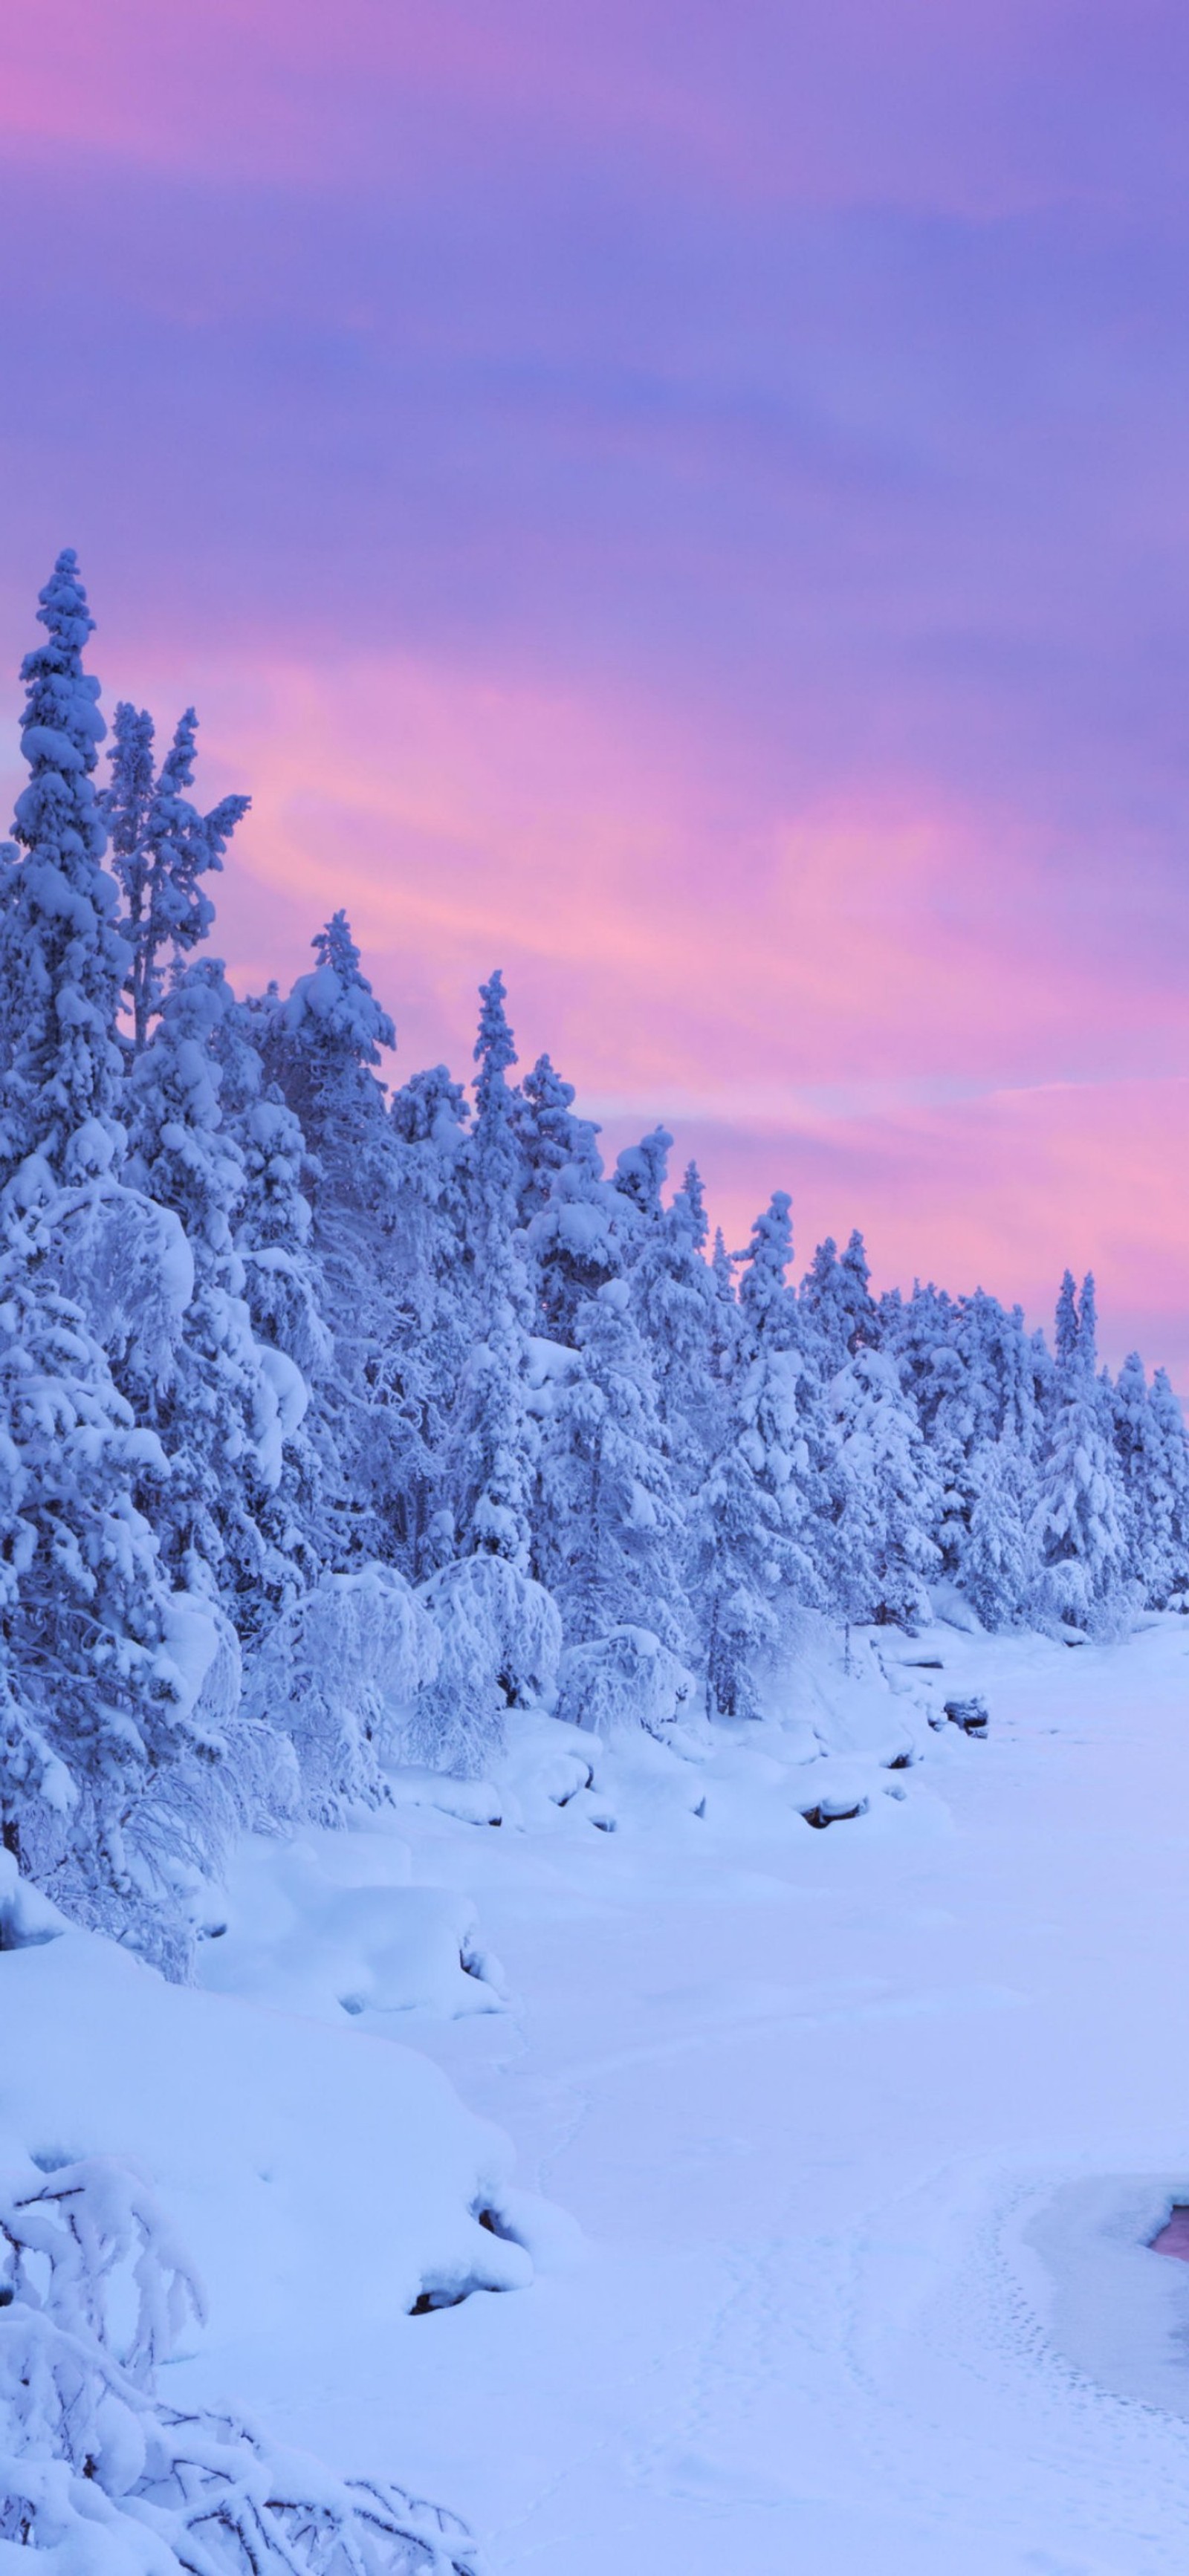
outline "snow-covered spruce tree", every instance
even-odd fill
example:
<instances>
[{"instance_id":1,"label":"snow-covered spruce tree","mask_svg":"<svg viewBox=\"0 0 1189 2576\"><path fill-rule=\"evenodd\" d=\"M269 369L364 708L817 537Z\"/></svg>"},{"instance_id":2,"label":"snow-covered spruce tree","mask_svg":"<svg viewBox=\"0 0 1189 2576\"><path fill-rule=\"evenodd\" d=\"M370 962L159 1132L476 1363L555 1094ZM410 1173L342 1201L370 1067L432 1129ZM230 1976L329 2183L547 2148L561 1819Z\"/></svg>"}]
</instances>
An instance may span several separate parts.
<instances>
[{"instance_id":1,"label":"snow-covered spruce tree","mask_svg":"<svg viewBox=\"0 0 1189 2576\"><path fill-rule=\"evenodd\" d=\"M1125 1499L1129 1574L1148 1607L1163 1608L1184 1602L1189 1588L1189 1447L1179 1405L1165 1371L1157 1370L1150 1391L1140 1356L1133 1352L1125 1362L1114 1387L1115 1439Z\"/></svg>"},{"instance_id":2,"label":"snow-covered spruce tree","mask_svg":"<svg viewBox=\"0 0 1189 2576\"><path fill-rule=\"evenodd\" d=\"M310 1197L314 1169L300 1122L276 1082L268 1078L265 1062L275 997L263 1001L231 999L231 1006L218 1020L211 1036L220 1076L219 1103L224 1127L242 1159L243 1187L234 1222L235 1249L245 1268L245 1293L257 1338L286 1353L311 1387L320 1381L331 1362L332 1342L322 1311L326 1290L313 1244L314 1220Z\"/></svg>"},{"instance_id":3,"label":"snow-covered spruce tree","mask_svg":"<svg viewBox=\"0 0 1189 2576\"><path fill-rule=\"evenodd\" d=\"M592 1640L624 1625L651 1631L673 1653L687 1652L691 1630L682 1577L682 1514L669 1472L650 1355L636 1322L627 1279L610 1279L578 1309L573 1332L578 1363L558 1386L544 1420L534 1526L534 1571L559 1602L568 1644Z\"/></svg>"},{"instance_id":4,"label":"snow-covered spruce tree","mask_svg":"<svg viewBox=\"0 0 1189 2576\"><path fill-rule=\"evenodd\" d=\"M983 1291L955 1300L931 1287L915 1289L912 1299L884 1298L880 1310L883 1347L893 1354L929 1453L940 1516L929 1532L941 1549L941 1570L969 1593L986 1625L1014 1624L1026 1596L1027 1527L1034 1509L1042 1417L1033 1346L1024 1333L1022 1310L1006 1311Z\"/></svg>"},{"instance_id":5,"label":"snow-covered spruce tree","mask_svg":"<svg viewBox=\"0 0 1189 2576\"><path fill-rule=\"evenodd\" d=\"M194 782L197 718L193 707L184 713L158 773L153 764L154 727L150 714L123 701L116 707L110 783L99 799L110 838L112 868L124 899L120 928L130 950L126 986L136 1053L146 1045L151 1024L161 1007L169 968L206 938L215 910L200 881L208 872L220 869L231 837L251 804L248 796L229 795L207 814L200 813L186 794Z\"/></svg>"},{"instance_id":6,"label":"snow-covered spruce tree","mask_svg":"<svg viewBox=\"0 0 1189 2576\"><path fill-rule=\"evenodd\" d=\"M941 1517L941 1491L891 1357L861 1344L829 1383L825 1403L833 1450L828 1480L832 1509L820 1562L834 1607L848 1620L912 1626L928 1614L928 1582L940 1569L940 1551L930 1533Z\"/></svg>"},{"instance_id":7,"label":"snow-covered spruce tree","mask_svg":"<svg viewBox=\"0 0 1189 2576\"><path fill-rule=\"evenodd\" d=\"M3 1715L0 1719L0 1830L22 1868L76 1919L130 1941L173 1973L183 1973L190 1949L184 1900L236 1821L235 1785L226 1772L226 1727L238 1695L238 1672L228 1660L217 1613L168 1585L157 1540L138 1499L159 1501L170 1467L156 1435L137 1426L81 1316L11 1241L0 1266L0 1659L3 1670Z\"/></svg>"},{"instance_id":8,"label":"snow-covered spruce tree","mask_svg":"<svg viewBox=\"0 0 1189 2576\"><path fill-rule=\"evenodd\" d=\"M985 1628L996 1630L1024 1623L1037 1580L1034 1532L1037 1484L1035 1462L1015 1435L1006 1431L998 1440L984 1443L973 1451L967 1474L968 1496L957 1575L962 1590Z\"/></svg>"},{"instance_id":9,"label":"snow-covered spruce tree","mask_svg":"<svg viewBox=\"0 0 1189 2576\"><path fill-rule=\"evenodd\" d=\"M1155 1369L1149 1399L1152 1434L1144 1488L1151 1558L1147 1597L1158 1607L1189 1608L1189 1446L1182 1410L1165 1368Z\"/></svg>"},{"instance_id":10,"label":"snow-covered spruce tree","mask_svg":"<svg viewBox=\"0 0 1189 2576\"><path fill-rule=\"evenodd\" d=\"M453 1558L456 1530L449 1464L456 1402L471 1348L473 1248L468 1235L466 1178L469 1107L462 1088L441 1065L413 1075L393 1096L390 1118L396 1144L395 1331L402 1411L411 1435L392 1512L392 1539L397 1561L413 1581L422 1582Z\"/></svg>"},{"instance_id":11,"label":"snow-covered spruce tree","mask_svg":"<svg viewBox=\"0 0 1189 2576\"><path fill-rule=\"evenodd\" d=\"M487 1552L504 1558L521 1571L528 1570L535 1427L527 1409L529 1288L517 1232L517 1210L522 1166L512 1116L512 1097L506 1077L517 1056L506 1014L503 978L498 969L480 990L482 1008L474 1055L477 1066L475 1122L467 1144L463 1177L473 1338L460 1385L450 1450L454 1516L459 1553Z\"/></svg>"},{"instance_id":12,"label":"snow-covered spruce tree","mask_svg":"<svg viewBox=\"0 0 1189 2576\"><path fill-rule=\"evenodd\" d=\"M831 1239L819 1247L799 1292L798 1316L805 1357L808 1417L817 1504L813 1524L814 1559L827 1601L845 1621L913 1623L926 1611L928 1578L940 1570L940 1553L933 1533L943 1521L942 1483L923 1439L915 1405L901 1381L895 1345L903 1330L903 1308L894 1297L880 1311L871 1295L863 1237L855 1230L840 1258Z\"/></svg>"},{"instance_id":13,"label":"snow-covered spruce tree","mask_svg":"<svg viewBox=\"0 0 1189 2576\"><path fill-rule=\"evenodd\" d=\"M556 1175L571 1163L602 1171L595 1141L600 1131L597 1124L574 1114L575 1087L558 1076L548 1054L541 1055L511 1096L510 1121L520 1158L519 1221L525 1227L545 1207Z\"/></svg>"},{"instance_id":14,"label":"snow-covered spruce tree","mask_svg":"<svg viewBox=\"0 0 1189 2576\"><path fill-rule=\"evenodd\" d=\"M701 1485L723 1441L727 1395L719 1288L705 1258L707 1229L702 1182L693 1162L657 1225L651 1226L630 1274L632 1309L650 1351L657 1392L657 1404L670 1470L686 1519L690 1501Z\"/></svg>"},{"instance_id":15,"label":"snow-covered spruce tree","mask_svg":"<svg viewBox=\"0 0 1189 2576\"><path fill-rule=\"evenodd\" d=\"M749 1249L741 1255L737 1343L723 1443L694 1505L695 1608L702 1633L710 1713L729 1718L759 1715L764 1667L779 1650L783 1613L796 1604L817 1605L822 1596L811 1553L811 1515L814 1503L809 1450L799 1397L805 1370L795 1298L785 1283L792 1246L789 1194L779 1191L754 1225Z\"/></svg>"},{"instance_id":16,"label":"snow-covered spruce tree","mask_svg":"<svg viewBox=\"0 0 1189 2576\"><path fill-rule=\"evenodd\" d=\"M0 934L6 1060L0 1102L0 1167L7 1181L34 1154L57 1183L108 1170L122 1150L116 1107L123 1060L114 1035L128 953L116 927L116 888L101 866L107 837L92 778L105 728L97 706L99 684L82 667L83 650L94 627L73 550L65 550L40 596L38 615L48 639L25 656L21 676L27 693L21 744L31 775L17 802L14 831L24 856L7 871Z\"/></svg>"},{"instance_id":17,"label":"snow-covered spruce tree","mask_svg":"<svg viewBox=\"0 0 1189 2576\"><path fill-rule=\"evenodd\" d=\"M271 1014L264 1033L265 1069L275 1077L305 1140L321 1311L333 1333L333 1359L313 1391L310 1433L323 1462L320 1486L324 1561L339 1570L379 1558L396 1559L410 1573L409 1523L423 1517L416 1504L432 1472L423 1437L424 1400L417 1314L409 1307L398 1210L403 1158L377 1069L396 1039L393 1023L372 992L346 918L341 910L314 939L316 965Z\"/></svg>"},{"instance_id":18,"label":"snow-covered spruce tree","mask_svg":"<svg viewBox=\"0 0 1189 2576\"><path fill-rule=\"evenodd\" d=\"M171 1455L171 1472L154 1519L166 1563L177 1578L195 1590L217 1591L246 1642L297 1595L310 1564L295 1524L292 1493L284 1491L285 1451L296 1435L308 1402L305 1381L290 1356L272 1342L257 1340L245 1295L246 1271L235 1237L247 1184L242 1147L223 1116L218 1042L236 1008L221 962L201 959L177 977L126 1086L130 1180L181 1221L194 1263L194 1284L170 1381L150 1394L148 1413Z\"/></svg>"},{"instance_id":19,"label":"snow-covered spruce tree","mask_svg":"<svg viewBox=\"0 0 1189 2576\"><path fill-rule=\"evenodd\" d=\"M559 1077L545 1055L511 1096L511 1122L520 1158L519 1208L535 1323L539 1333L563 1344L571 1343L576 1312L608 1280L621 1274L637 1211L606 1177L597 1144L598 1126L572 1113L573 1088Z\"/></svg>"},{"instance_id":20,"label":"snow-covered spruce tree","mask_svg":"<svg viewBox=\"0 0 1189 2576\"><path fill-rule=\"evenodd\" d=\"M862 1234L855 1228L841 1257L831 1237L818 1247L800 1288L799 1301L805 1321L804 1337L807 1350L816 1344L821 1356L818 1364L821 1375L829 1375L861 1346L874 1347L880 1339L877 1311L869 1288L869 1272Z\"/></svg>"},{"instance_id":21,"label":"snow-covered spruce tree","mask_svg":"<svg viewBox=\"0 0 1189 2576\"><path fill-rule=\"evenodd\" d=\"M618 1156L612 1187L627 1201L635 1220L628 1236L629 1258L636 1258L651 1234L663 1221L663 1190L667 1176L668 1158L674 1140L667 1130L658 1125L635 1145L624 1148Z\"/></svg>"},{"instance_id":22,"label":"snow-covered spruce tree","mask_svg":"<svg viewBox=\"0 0 1189 2576\"><path fill-rule=\"evenodd\" d=\"M21 666L28 697L21 738L31 775L17 802L15 830L24 855L7 872L0 924L0 994L6 1059L0 1093L0 1201L4 1220L49 1281L76 1301L128 1389L168 1378L181 1315L193 1284L190 1257L177 1221L119 1182L125 1144L118 1017L128 953L116 927L116 887L102 865L106 832L93 784L97 744L105 731L96 703L99 683L82 670L82 653L93 626L74 554L65 552L40 597L39 616L48 638Z\"/></svg>"},{"instance_id":23,"label":"snow-covered spruce tree","mask_svg":"<svg viewBox=\"0 0 1189 2576\"><path fill-rule=\"evenodd\" d=\"M81 655L92 625L73 554L61 555L38 612L49 637L23 664L28 701L23 738L32 776L17 805L16 831L24 854L11 870L0 932L0 1014L8 1039L0 1146L0 1355L5 1431L1 1462L4 1580L0 1641L6 1670L2 1806L5 1841L79 1918L119 1931L173 1967L182 1963L186 1940L178 1891L227 1821L220 1766L229 1682L218 1617L172 1591L143 1505L156 1506L169 1465L153 1431L138 1427L128 1390L168 1381L194 1270L178 1220L118 1181L124 1145L116 1022L127 952L114 926L116 889L101 867L105 835L91 780L102 725ZM170 1765L177 1769L176 1816L163 1825L157 1785Z\"/></svg>"},{"instance_id":24,"label":"snow-covered spruce tree","mask_svg":"<svg viewBox=\"0 0 1189 2576\"><path fill-rule=\"evenodd\" d=\"M1126 1509L1115 1444L1112 1394L1097 1375L1094 1282L1088 1273L1078 1300L1072 1275L1066 1270L1058 1302L1056 1326L1056 1364L1051 1418L1032 1533L1038 1569L1032 1607L1041 1617L1093 1633L1109 1633L1125 1614L1129 1596Z\"/></svg>"},{"instance_id":25,"label":"snow-covered spruce tree","mask_svg":"<svg viewBox=\"0 0 1189 2576\"><path fill-rule=\"evenodd\" d=\"M572 1342L576 1313L606 1282L622 1274L635 1228L635 1212L629 1201L604 1176L592 1129L585 1137L576 1121L575 1152L553 1175L547 1199L532 1217L524 1238L538 1332L563 1344Z\"/></svg>"}]
</instances>

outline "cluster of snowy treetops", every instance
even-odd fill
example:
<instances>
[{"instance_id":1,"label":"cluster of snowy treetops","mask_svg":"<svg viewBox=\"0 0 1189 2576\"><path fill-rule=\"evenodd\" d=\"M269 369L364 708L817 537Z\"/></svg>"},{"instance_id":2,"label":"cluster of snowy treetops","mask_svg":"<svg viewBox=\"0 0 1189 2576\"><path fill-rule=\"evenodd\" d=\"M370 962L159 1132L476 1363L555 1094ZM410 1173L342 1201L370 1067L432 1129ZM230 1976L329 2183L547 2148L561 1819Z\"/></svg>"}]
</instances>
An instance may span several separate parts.
<instances>
[{"instance_id":1,"label":"cluster of snowy treetops","mask_svg":"<svg viewBox=\"0 0 1189 2576\"><path fill-rule=\"evenodd\" d=\"M161 760L149 716L120 704L104 772L97 682L83 669L92 622L73 553L63 553L40 598L45 640L24 661L26 785L0 863L0 1622L0 1825L22 1869L66 1907L185 1974L195 1895L236 1829L382 1795L384 1758L473 1772L489 1759L508 1705L535 1701L591 1724L634 1718L661 1733L703 1693L711 1718L755 1715L800 1611L913 1626L938 1579L958 1585L985 1625L1115 1626L1139 1606L1181 1604L1189 1575L1189 1454L1174 1392L1132 1357L1114 1382L1096 1364L1093 1283L1062 1285L1054 1350L989 1295L872 1295L861 1237L822 1246L794 1286L788 1196L776 1193L741 1254L711 1248L696 1169L666 1198L668 1136L658 1128L605 1172L593 1127L546 1056L520 1077L499 973L482 988L473 1100L438 1066L388 1092L376 1070L395 1039L340 912L314 940L315 964L288 995L239 1000L208 948L211 885L247 800L194 804L195 718L186 713Z\"/></svg>"}]
</instances>

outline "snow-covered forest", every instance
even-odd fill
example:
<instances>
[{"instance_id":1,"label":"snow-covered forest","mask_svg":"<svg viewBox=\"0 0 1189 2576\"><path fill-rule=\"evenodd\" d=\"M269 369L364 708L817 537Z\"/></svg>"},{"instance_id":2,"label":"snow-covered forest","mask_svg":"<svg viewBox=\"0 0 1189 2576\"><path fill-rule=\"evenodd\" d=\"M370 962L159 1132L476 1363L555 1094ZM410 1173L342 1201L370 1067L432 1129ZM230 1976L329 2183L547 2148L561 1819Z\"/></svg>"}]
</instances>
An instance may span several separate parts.
<instances>
[{"instance_id":1,"label":"snow-covered forest","mask_svg":"<svg viewBox=\"0 0 1189 2576\"><path fill-rule=\"evenodd\" d=\"M982 1290L872 1294L862 1234L819 1246L796 1284L789 1195L776 1190L741 1251L710 1243L698 1170L668 1187L669 1136L659 1127L605 1170L596 1131L547 1055L520 1072L500 972L482 986L471 1089L438 1065L387 1089L379 1069L396 1036L340 912L313 937L314 964L288 995L236 996L212 947L213 887L248 801L196 804L194 712L161 751L150 715L119 702L107 726L86 658L93 624L74 554L63 552L40 598L41 641L23 663L25 785L2 860L2 976L3 1840L22 1872L78 1922L115 1934L179 1979L189 1974L198 1895L239 1831L380 1798L384 1754L466 1778L488 1764L510 1706L539 1706L577 1724L635 1723L652 1733L761 1711L803 1612L914 1629L939 1584L957 1587L983 1626L1111 1635L1141 1607L1184 1606L1189 1593L1189 1450L1169 1378L1132 1355L1115 1379L1098 1364L1093 1280L1061 1283L1053 1344Z\"/></svg>"}]
</instances>

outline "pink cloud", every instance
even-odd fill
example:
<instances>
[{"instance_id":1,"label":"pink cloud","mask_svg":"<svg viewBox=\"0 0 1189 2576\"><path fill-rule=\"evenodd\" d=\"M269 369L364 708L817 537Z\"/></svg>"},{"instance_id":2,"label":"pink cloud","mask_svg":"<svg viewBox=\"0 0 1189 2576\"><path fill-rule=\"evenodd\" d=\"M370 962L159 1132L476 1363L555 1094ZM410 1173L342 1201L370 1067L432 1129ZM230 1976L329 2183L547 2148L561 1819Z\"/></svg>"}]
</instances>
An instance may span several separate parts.
<instances>
[{"instance_id":1,"label":"pink cloud","mask_svg":"<svg viewBox=\"0 0 1189 2576\"><path fill-rule=\"evenodd\" d=\"M981 217L1074 195L1106 201L1121 184L1175 183L1178 165L1177 77L1184 72L1184 17L1163 1L979 0L957 12L940 0L841 0L828 12L754 0L728 11L708 0L613 0L593 11L584 0L511 0L499 11L468 0L341 1L333 10L320 0L207 0L200 11L164 9L145 0L47 0L37 13L10 11L0 35L0 123L26 142L78 144L172 171L397 186L423 150L425 112L446 108L496 153L524 120L570 141L601 138L632 153L647 147L728 187L811 203L941 204ZM1122 104L1130 96L1143 108L1144 134ZM1146 46L1136 51L1136 15L1144 17Z\"/></svg>"},{"instance_id":2,"label":"pink cloud","mask_svg":"<svg viewBox=\"0 0 1189 2576\"><path fill-rule=\"evenodd\" d=\"M312 668L282 662L179 676L163 665L140 673L140 692L164 710L195 688L204 712L210 790L247 784L256 802L220 894L220 941L243 982L301 971L313 928L335 904L347 907L377 986L399 1020L399 1069L443 1056L467 1073L478 980L503 964L523 1061L547 1047L607 1129L609 1147L661 1117L704 1163L716 1213L737 1242L774 1185L793 1189L800 1259L824 1233L863 1226L881 1282L931 1276L956 1289L981 1283L1046 1323L1064 1264L1098 1272L1112 1357L1134 1341L1186 1372L1189 1215L1167 1176L1184 1162L1183 1003L1174 971L1163 985L1145 958L1097 948L1076 904L1044 904L1035 835L1011 812L963 811L906 782L784 813L765 787L721 805L730 748L641 706L405 655Z\"/></svg>"}]
</instances>

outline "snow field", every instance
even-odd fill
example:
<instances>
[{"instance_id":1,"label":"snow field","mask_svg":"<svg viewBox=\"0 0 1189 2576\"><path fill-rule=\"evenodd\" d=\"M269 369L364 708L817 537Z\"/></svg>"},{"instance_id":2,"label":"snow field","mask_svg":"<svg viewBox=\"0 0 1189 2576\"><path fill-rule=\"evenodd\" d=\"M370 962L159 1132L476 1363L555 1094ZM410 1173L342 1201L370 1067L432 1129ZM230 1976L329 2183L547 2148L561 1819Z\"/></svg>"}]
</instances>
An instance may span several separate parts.
<instances>
[{"instance_id":1,"label":"snow field","mask_svg":"<svg viewBox=\"0 0 1189 2576\"><path fill-rule=\"evenodd\" d=\"M424 2321L412 2377L398 2347L415 2328L329 2319L317 2349L269 2373L269 2400L285 2433L356 2469L389 2453L398 2416L400 2473L461 2509L482 2535L493 2576L564 2567L568 2575L779 2576L803 2564L826 2576L1157 2576L1182 2567L1189 2491L1189 2276L1142 2245L1189 2174L1183 2047L1187 1640L1176 1620L1109 1652L933 1632L892 1652L940 1658L943 1669L869 1698L906 1715L916 1758L905 1773L853 1754L871 1795L859 1818L812 1834L797 1813L808 1766L780 1761L780 1728L755 1728L699 1767L706 1813L651 1803L605 1761L615 1835L582 1829L572 1799L551 1824L484 1832L428 1807L400 1818L416 1875L469 1889L508 1969L514 2012L419 2028L418 2041L516 2141L521 2176L580 2221L588 2254L512 2300L475 2299ZM930 1727L923 1699L981 1689L992 1709L988 1743ZM856 1707L859 1686L822 1670L815 1686Z\"/></svg>"},{"instance_id":2,"label":"snow field","mask_svg":"<svg viewBox=\"0 0 1189 2576\"><path fill-rule=\"evenodd\" d=\"M1161 2576L1182 2566L1189 2490L1189 2272L1145 2248L1189 2172L1182 2037L1189 1640L1172 1618L1113 1651L931 1631L810 1645L771 1722L687 1736L681 1756L644 1735L610 1745L530 1712L510 1712L506 1775L485 1785L393 1773L396 1804L344 1830L241 1845L202 1968L224 1991L180 1991L20 1890L3 1915L4 2163L116 2152L146 2168L208 2291L210 2323L161 2378L175 2404L236 2399L281 2438L355 2476L393 2475L466 2515L493 2576L564 2567L568 2576L779 2576L802 2563L827 2576ZM836 1775L867 1801L854 1819L811 1833L802 1814ZM949 1696L987 1697L990 1738L972 1743L939 1714ZM460 1965L466 1941L507 1961L508 1995Z\"/></svg>"}]
</instances>

